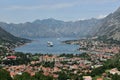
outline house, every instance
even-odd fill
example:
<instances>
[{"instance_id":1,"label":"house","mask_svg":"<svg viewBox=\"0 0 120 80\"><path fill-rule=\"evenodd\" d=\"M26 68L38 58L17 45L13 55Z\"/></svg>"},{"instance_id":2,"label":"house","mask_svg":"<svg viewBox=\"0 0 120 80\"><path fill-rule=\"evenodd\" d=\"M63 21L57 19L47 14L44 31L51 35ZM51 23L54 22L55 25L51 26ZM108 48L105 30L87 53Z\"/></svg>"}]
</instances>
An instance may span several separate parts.
<instances>
[{"instance_id":1,"label":"house","mask_svg":"<svg viewBox=\"0 0 120 80\"><path fill-rule=\"evenodd\" d=\"M120 70L119 72L117 68L114 68L109 71L111 75L112 73L113 75L116 74L120 75Z\"/></svg>"},{"instance_id":2,"label":"house","mask_svg":"<svg viewBox=\"0 0 120 80\"><path fill-rule=\"evenodd\" d=\"M90 76L83 76L83 80L92 80L92 77Z\"/></svg>"},{"instance_id":3,"label":"house","mask_svg":"<svg viewBox=\"0 0 120 80\"><path fill-rule=\"evenodd\" d=\"M14 56L7 56L7 59L16 59L18 57Z\"/></svg>"},{"instance_id":4,"label":"house","mask_svg":"<svg viewBox=\"0 0 120 80\"><path fill-rule=\"evenodd\" d=\"M98 78L95 80L103 80L103 78Z\"/></svg>"}]
</instances>

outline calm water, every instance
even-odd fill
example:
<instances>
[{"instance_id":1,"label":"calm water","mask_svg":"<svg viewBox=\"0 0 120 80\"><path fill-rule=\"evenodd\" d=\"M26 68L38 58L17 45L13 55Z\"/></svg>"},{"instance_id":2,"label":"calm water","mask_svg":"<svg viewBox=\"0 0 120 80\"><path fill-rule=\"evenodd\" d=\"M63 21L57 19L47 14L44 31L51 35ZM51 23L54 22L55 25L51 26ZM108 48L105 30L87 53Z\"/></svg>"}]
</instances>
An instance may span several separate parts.
<instances>
[{"instance_id":1,"label":"calm water","mask_svg":"<svg viewBox=\"0 0 120 80\"><path fill-rule=\"evenodd\" d=\"M80 47L78 45L74 45L66 44L61 43L61 41L68 40L73 40L77 38L40 38L38 39L33 39L35 40L31 43L29 43L23 46L16 48L15 51L29 53L38 53L47 54L48 53L53 54L57 54L68 53L79 54L80 52L76 50ZM54 46L52 47L48 47L47 44L48 40L49 41L53 42Z\"/></svg>"}]
</instances>

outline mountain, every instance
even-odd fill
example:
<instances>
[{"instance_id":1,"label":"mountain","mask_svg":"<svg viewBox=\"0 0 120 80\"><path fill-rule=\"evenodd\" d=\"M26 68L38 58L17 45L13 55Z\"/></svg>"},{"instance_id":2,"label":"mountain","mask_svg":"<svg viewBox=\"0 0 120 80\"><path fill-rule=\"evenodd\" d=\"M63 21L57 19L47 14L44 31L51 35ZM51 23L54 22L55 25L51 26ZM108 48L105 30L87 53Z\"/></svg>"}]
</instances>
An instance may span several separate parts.
<instances>
[{"instance_id":1,"label":"mountain","mask_svg":"<svg viewBox=\"0 0 120 80\"><path fill-rule=\"evenodd\" d=\"M26 38L26 37L29 38L38 37L36 38L41 37L76 37L87 36L91 36L94 30L100 26L100 25L103 21L100 19L94 19L94 18L86 20L81 20L73 22L72 21L66 22L63 21L50 18L48 19L40 20L36 20L32 22L29 22L17 24L12 23L8 24L6 23L0 22L0 27L1 25L3 29L4 28L7 31L13 34L13 35Z\"/></svg>"},{"instance_id":2,"label":"mountain","mask_svg":"<svg viewBox=\"0 0 120 80\"><path fill-rule=\"evenodd\" d=\"M3 29L0 27L0 43L3 42L7 42L11 44L18 44L18 45L22 43L24 43L30 41L30 40L25 39L16 37L7 32Z\"/></svg>"},{"instance_id":3,"label":"mountain","mask_svg":"<svg viewBox=\"0 0 120 80\"><path fill-rule=\"evenodd\" d=\"M111 38L115 40L120 40L120 8L118 8L115 12L110 14L105 18L104 17L104 22L103 22L98 30L95 35L100 36L106 36L109 40Z\"/></svg>"},{"instance_id":4,"label":"mountain","mask_svg":"<svg viewBox=\"0 0 120 80\"><path fill-rule=\"evenodd\" d=\"M118 8L115 12L110 14L106 17L102 19L96 19L94 18L86 20L80 20L73 22L71 21L67 22L59 20L54 19L52 18L40 20L39 19L32 22L29 22L17 24L12 23L8 24L9 23L0 22L0 26L7 31L16 36L27 38L31 38L48 37L76 37L80 38L78 37L89 36L105 36L109 39L111 39L111 38L116 40L120 40L120 35L119 37L120 33L120 8Z\"/></svg>"}]
</instances>

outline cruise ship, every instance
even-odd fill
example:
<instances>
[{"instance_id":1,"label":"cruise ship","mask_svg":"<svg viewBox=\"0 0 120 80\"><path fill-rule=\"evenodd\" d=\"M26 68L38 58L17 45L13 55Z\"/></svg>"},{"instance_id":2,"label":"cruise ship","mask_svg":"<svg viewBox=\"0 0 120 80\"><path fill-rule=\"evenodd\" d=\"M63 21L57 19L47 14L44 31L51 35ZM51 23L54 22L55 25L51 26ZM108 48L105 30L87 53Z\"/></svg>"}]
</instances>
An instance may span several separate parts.
<instances>
[{"instance_id":1,"label":"cruise ship","mask_svg":"<svg viewBox=\"0 0 120 80\"><path fill-rule=\"evenodd\" d=\"M53 42L48 41L48 43L47 41L48 47L53 47Z\"/></svg>"}]
</instances>

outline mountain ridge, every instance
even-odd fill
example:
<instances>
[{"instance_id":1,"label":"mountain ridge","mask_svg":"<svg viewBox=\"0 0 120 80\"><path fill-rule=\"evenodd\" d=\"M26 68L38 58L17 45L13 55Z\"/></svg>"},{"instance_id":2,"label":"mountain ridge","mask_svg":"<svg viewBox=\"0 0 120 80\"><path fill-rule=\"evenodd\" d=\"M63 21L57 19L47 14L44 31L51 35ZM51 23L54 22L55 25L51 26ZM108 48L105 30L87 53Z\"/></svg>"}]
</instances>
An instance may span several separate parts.
<instances>
[{"instance_id":1,"label":"mountain ridge","mask_svg":"<svg viewBox=\"0 0 120 80\"><path fill-rule=\"evenodd\" d=\"M99 26L99 24L103 21L96 19L92 18L92 19L85 20L81 20L72 22L73 21L66 22L61 20L57 20L52 18L48 18L50 19L36 20L32 22L29 22L17 24L12 23L10 24L0 22L0 24L2 27L3 28L14 35L22 37L72 37L70 36L75 37L73 36L77 37L89 35L91 35L92 31L92 30L96 25Z\"/></svg>"},{"instance_id":2,"label":"mountain ridge","mask_svg":"<svg viewBox=\"0 0 120 80\"><path fill-rule=\"evenodd\" d=\"M40 20L38 19L32 22L29 22L17 24L11 23L11 24L0 22L0 26L2 26L2 28L16 36L27 38L34 38L38 37L36 38L43 37L78 37L78 38L86 36L88 37L97 36L105 36L109 39L111 38L116 40L120 40L120 35L119 37L120 33L120 7L114 12L109 14L109 15L102 19L97 19L93 18L86 20L71 21L66 22L61 20L58 20L51 18Z\"/></svg>"},{"instance_id":3,"label":"mountain ridge","mask_svg":"<svg viewBox=\"0 0 120 80\"><path fill-rule=\"evenodd\" d=\"M96 34L98 36L106 36L109 40L111 38L115 40L119 40L120 42L120 6L116 11L110 14L105 18L104 19L103 25L102 23L101 26Z\"/></svg>"}]
</instances>

